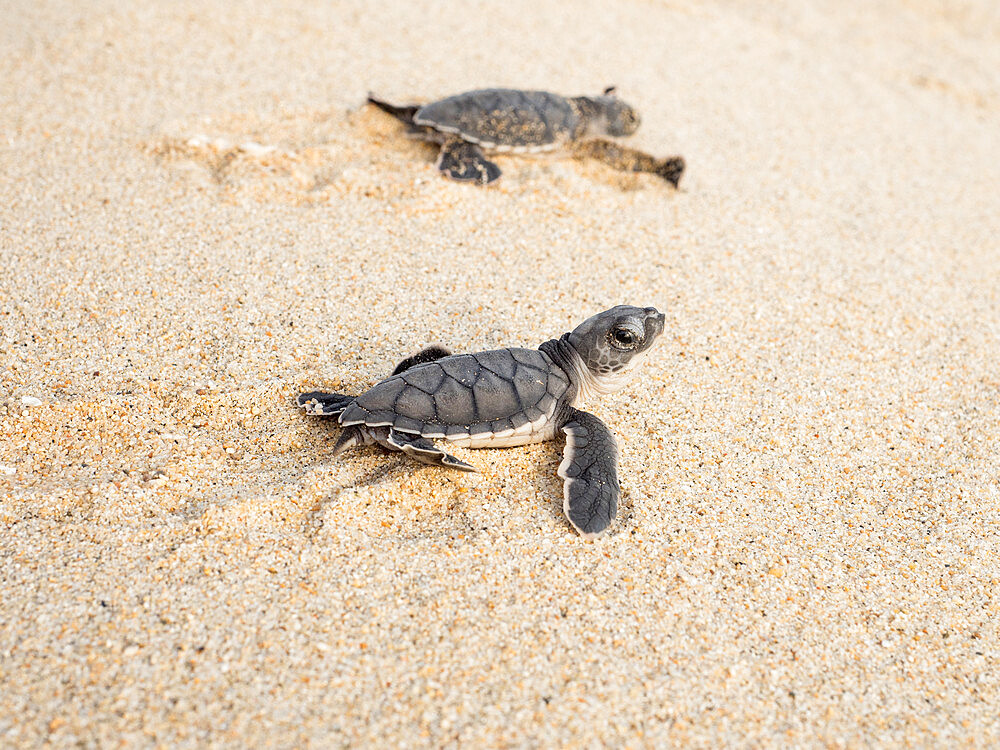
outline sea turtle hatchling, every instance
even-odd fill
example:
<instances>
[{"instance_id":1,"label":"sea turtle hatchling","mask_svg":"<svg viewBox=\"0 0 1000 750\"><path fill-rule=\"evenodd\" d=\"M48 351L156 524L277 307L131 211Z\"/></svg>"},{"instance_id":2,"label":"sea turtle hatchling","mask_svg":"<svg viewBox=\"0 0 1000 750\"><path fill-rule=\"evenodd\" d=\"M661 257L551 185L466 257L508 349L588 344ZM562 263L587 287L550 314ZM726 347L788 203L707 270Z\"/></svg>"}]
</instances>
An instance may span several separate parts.
<instances>
[{"instance_id":1,"label":"sea turtle hatchling","mask_svg":"<svg viewBox=\"0 0 1000 750\"><path fill-rule=\"evenodd\" d=\"M550 440L565 432L564 456L557 472L564 481L564 511L571 524L586 538L601 535L616 516L620 489L617 474L618 450L610 429L595 416L574 406L594 394L611 393L623 388L664 328L664 315L653 309L621 305L590 317L571 332L541 344L537 350L514 348L454 355L439 347L432 347L400 362L392 375L358 397L322 392L301 393L296 402L309 414L336 417L343 429L333 449L334 457L350 447L375 443L425 463L469 471L476 469L432 442L438 439L469 448L508 447Z\"/></svg>"},{"instance_id":2,"label":"sea turtle hatchling","mask_svg":"<svg viewBox=\"0 0 1000 750\"><path fill-rule=\"evenodd\" d=\"M436 168L451 179L487 185L498 179L502 172L495 163L487 159L484 152L509 153L535 153L567 148L578 158L598 159L621 171L655 173L676 187L685 168L684 159L680 156L658 159L639 151L622 146L601 136L628 136L639 127L640 118L633 108L615 96L613 86L599 96L567 98L550 92L494 88L471 91L423 105L395 106L369 95L368 101L403 122L411 135L442 145Z\"/></svg>"}]
</instances>

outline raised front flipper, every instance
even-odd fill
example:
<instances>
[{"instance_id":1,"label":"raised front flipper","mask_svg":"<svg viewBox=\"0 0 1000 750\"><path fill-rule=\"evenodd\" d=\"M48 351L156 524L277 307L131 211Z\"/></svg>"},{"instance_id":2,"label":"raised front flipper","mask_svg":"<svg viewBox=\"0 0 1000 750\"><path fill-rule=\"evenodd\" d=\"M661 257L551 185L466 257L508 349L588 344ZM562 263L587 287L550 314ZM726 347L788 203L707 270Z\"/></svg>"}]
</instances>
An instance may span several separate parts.
<instances>
[{"instance_id":1,"label":"raised front flipper","mask_svg":"<svg viewBox=\"0 0 1000 750\"><path fill-rule=\"evenodd\" d=\"M451 352L443 347L437 346L430 346L414 355L403 360L399 363L391 374L396 375L405 371L417 365L431 362L444 357L450 356Z\"/></svg>"},{"instance_id":2,"label":"raised front flipper","mask_svg":"<svg viewBox=\"0 0 1000 750\"><path fill-rule=\"evenodd\" d=\"M618 451L614 437L606 425L593 415L574 408L561 428L566 434L564 457L557 472L564 480L564 512L571 523L585 538L592 539L599 537L616 517L620 487L617 476Z\"/></svg>"},{"instance_id":3,"label":"raised front flipper","mask_svg":"<svg viewBox=\"0 0 1000 750\"><path fill-rule=\"evenodd\" d=\"M396 430L390 429L385 442L387 446L393 449L402 451L412 458L423 463L472 472L477 470L473 466L437 447L429 439Z\"/></svg>"},{"instance_id":4,"label":"raised front flipper","mask_svg":"<svg viewBox=\"0 0 1000 750\"><path fill-rule=\"evenodd\" d=\"M501 171L497 165L486 158L481 148L475 144L456 139L450 139L442 145L437 165L438 170L451 179L462 182L475 182L482 185L490 184L501 177Z\"/></svg>"},{"instance_id":5,"label":"raised front flipper","mask_svg":"<svg viewBox=\"0 0 1000 750\"><path fill-rule=\"evenodd\" d=\"M603 162L620 171L631 172L646 172L658 175L676 188L685 168L684 157L677 156L659 159L640 151L626 147L612 141L603 139L594 139L581 142L574 146L573 155L578 158L592 158Z\"/></svg>"},{"instance_id":6,"label":"raised front flipper","mask_svg":"<svg viewBox=\"0 0 1000 750\"><path fill-rule=\"evenodd\" d=\"M316 392L301 393L296 400L297 405L305 409L306 413L311 415L334 416L339 416L355 398L337 393Z\"/></svg>"}]
</instances>

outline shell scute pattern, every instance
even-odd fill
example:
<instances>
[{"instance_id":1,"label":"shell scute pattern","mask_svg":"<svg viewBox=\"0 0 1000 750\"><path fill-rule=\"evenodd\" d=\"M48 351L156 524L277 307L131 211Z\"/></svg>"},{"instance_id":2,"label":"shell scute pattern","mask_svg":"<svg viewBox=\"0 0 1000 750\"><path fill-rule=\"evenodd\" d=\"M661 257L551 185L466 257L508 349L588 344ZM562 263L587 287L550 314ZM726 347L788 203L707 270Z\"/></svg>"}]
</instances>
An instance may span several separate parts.
<instances>
[{"instance_id":1,"label":"shell scute pattern","mask_svg":"<svg viewBox=\"0 0 1000 750\"><path fill-rule=\"evenodd\" d=\"M566 98L544 91L520 91L501 89L487 89L459 94L421 107L414 115L414 123L443 132L459 135L464 139L495 150L540 150L552 147L570 138L578 121L578 116Z\"/></svg>"},{"instance_id":2,"label":"shell scute pattern","mask_svg":"<svg viewBox=\"0 0 1000 750\"><path fill-rule=\"evenodd\" d=\"M430 439L444 439L447 435L447 426L431 423L425 423L420 432L420 436Z\"/></svg>"},{"instance_id":3,"label":"shell scute pattern","mask_svg":"<svg viewBox=\"0 0 1000 750\"><path fill-rule=\"evenodd\" d=\"M527 416L524 412L518 412L517 414L511 415L510 420L515 429L519 429L527 425L530 421Z\"/></svg>"},{"instance_id":4,"label":"shell scute pattern","mask_svg":"<svg viewBox=\"0 0 1000 750\"><path fill-rule=\"evenodd\" d=\"M537 406L543 413L550 413L555 404L555 397L549 392L546 393L539 402Z\"/></svg>"},{"instance_id":5,"label":"shell scute pattern","mask_svg":"<svg viewBox=\"0 0 1000 750\"><path fill-rule=\"evenodd\" d=\"M509 349L453 356L419 366L387 379L359 397L346 409L341 418L342 425L364 424L370 426L390 425L398 430L431 438L459 439L471 435L480 436L513 431L548 415L570 384L565 377L549 378L550 364L540 352L532 350Z\"/></svg>"},{"instance_id":6,"label":"shell scute pattern","mask_svg":"<svg viewBox=\"0 0 1000 750\"><path fill-rule=\"evenodd\" d=\"M478 362L474 356L465 354L467 355L457 355L445 358L439 361L440 366L446 375L464 385L469 386L474 384L480 371L480 367Z\"/></svg>"},{"instance_id":7,"label":"shell scute pattern","mask_svg":"<svg viewBox=\"0 0 1000 750\"><path fill-rule=\"evenodd\" d=\"M525 411L527 418L528 416L529 421L533 422L537 420L545 414L536 406L530 406Z\"/></svg>"},{"instance_id":8,"label":"shell scute pattern","mask_svg":"<svg viewBox=\"0 0 1000 750\"><path fill-rule=\"evenodd\" d=\"M550 393L556 393L569 387L569 380L561 370L557 371L554 370L549 372L548 377L548 383L547 388Z\"/></svg>"},{"instance_id":9,"label":"shell scute pattern","mask_svg":"<svg viewBox=\"0 0 1000 750\"><path fill-rule=\"evenodd\" d=\"M433 420L436 415L435 401L430 394L416 387L407 386L397 399L395 405L399 411L421 421L426 422Z\"/></svg>"},{"instance_id":10,"label":"shell scute pattern","mask_svg":"<svg viewBox=\"0 0 1000 750\"><path fill-rule=\"evenodd\" d=\"M400 431L410 433L419 434L424 426L423 421L406 416L396 415L393 421L393 427Z\"/></svg>"},{"instance_id":11,"label":"shell scute pattern","mask_svg":"<svg viewBox=\"0 0 1000 750\"><path fill-rule=\"evenodd\" d=\"M519 398L513 382L502 378L487 369L482 369L473 389L473 393L476 399L478 416L480 420L491 421L504 418L521 407L522 403Z\"/></svg>"},{"instance_id":12,"label":"shell scute pattern","mask_svg":"<svg viewBox=\"0 0 1000 750\"><path fill-rule=\"evenodd\" d=\"M425 366L413 368L404 372L399 376L408 384L430 395L434 393L441 385L446 376L444 369L436 363L432 363Z\"/></svg>"},{"instance_id":13,"label":"shell scute pattern","mask_svg":"<svg viewBox=\"0 0 1000 750\"><path fill-rule=\"evenodd\" d=\"M482 367L504 379L513 379L516 373L516 361L511 357L487 357L488 352L484 352L472 355Z\"/></svg>"},{"instance_id":14,"label":"shell scute pattern","mask_svg":"<svg viewBox=\"0 0 1000 750\"><path fill-rule=\"evenodd\" d=\"M510 348L511 356L520 364L533 369L541 373L550 370L548 362L539 351L520 348Z\"/></svg>"},{"instance_id":15,"label":"shell scute pattern","mask_svg":"<svg viewBox=\"0 0 1000 750\"><path fill-rule=\"evenodd\" d=\"M514 431L514 427L510 418L503 418L501 419L493 420L491 423L492 430L495 436L500 437L504 437L510 434Z\"/></svg>"},{"instance_id":16,"label":"shell scute pattern","mask_svg":"<svg viewBox=\"0 0 1000 750\"><path fill-rule=\"evenodd\" d=\"M470 436L474 437L487 436L493 432L491 422L477 422L470 425L469 430Z\"/></svg>"},{"instance_id":17,"label":"shell scute pattern","mask_svg":"<svg viewBox=\"0 0 1000 750\"><path fill-rule=\"evenodd\" d=\"M439 423L453 425L467 425L474 412L475 405L471 389L455 378L447 377L434 394L434 400L437 407L437 417L434 421Z\"/></svg>"},{"instance_id":18,"label":"shell scute pattern","mask_svg":"<svg viewBox=\"0 0 1000 750\"><path fill-rule=\"evenodd\" d=\"M518 376L515 378L514 383L518 397L522 403L528 404L533 403L537 403L546 392L545 386L546 380L531 368L522 367L518 367Z\"/></svg>"}]
</instances>

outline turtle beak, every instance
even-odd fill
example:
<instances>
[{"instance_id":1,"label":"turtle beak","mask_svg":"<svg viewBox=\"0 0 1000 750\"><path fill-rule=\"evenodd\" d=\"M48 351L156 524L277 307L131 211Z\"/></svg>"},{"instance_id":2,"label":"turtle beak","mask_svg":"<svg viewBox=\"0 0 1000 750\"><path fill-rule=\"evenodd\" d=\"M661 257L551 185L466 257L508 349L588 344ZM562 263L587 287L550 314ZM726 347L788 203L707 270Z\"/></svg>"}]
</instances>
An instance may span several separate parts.
<instances>
[{"instance_id":1,"label":"turtle beak","mask_svg":"<svg viewBox=\"0 0 1000 750\"><path fill-rule=\"evenodd\" d=\"M665 315L652 307L643 309L646 316L645 326L647 334L647 339L651 339L657 337L663 332L665 325Z\"/></svg>"}]
</instances>

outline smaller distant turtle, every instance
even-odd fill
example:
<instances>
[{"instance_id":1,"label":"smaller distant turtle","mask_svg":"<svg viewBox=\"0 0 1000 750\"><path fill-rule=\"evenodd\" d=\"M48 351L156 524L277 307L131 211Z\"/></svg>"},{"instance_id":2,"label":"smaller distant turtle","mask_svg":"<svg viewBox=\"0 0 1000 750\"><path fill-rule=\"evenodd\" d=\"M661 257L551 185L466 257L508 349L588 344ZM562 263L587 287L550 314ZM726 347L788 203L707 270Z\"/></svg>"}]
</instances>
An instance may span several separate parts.
<instances>
[{"instance_id":1,"label":"smaller distant turtle","mask_svg":"<svg viewBox=\"0 0 1000 750\"><path fill-rule=\"evenodd\" d=\"M597 97L565 97L549 92L494 88L470 91L424 105L395 106L369 95L368 101L403 122L412 136L437 143L441 146L437 169L451 179L485 185L492 183L502 175L499 166L486 158L485 153L537 153L567 148L576 158L595 158L621 171L656 173L676 188L685 168L684 158L677 156L660 159L601 137L631 135L639 127L640 119L635 109L618 98L612 86Z\"/></svg>"},{"instance_id":2,"label":"smaller distant turtle","mask_svg":"<svg viewBox=\"0 0 1000 750\"><path fill-rule=\"evenodd\" d=\"M558 473L564 480L564 511L571 524L586 538L600 537L616 516L620 487L617 475L618 449L610 429L595 416L575 406L590 395L614 392L623 388L664 328L664 316L655 309L621 305L591 317L570 332L541 344L537 350L514 348L454 355L439 347L428 348L400 362L391 376L357 397L325 392L310 392L299 395L296 402L309 414L336 417L343 430L333 449L334 457L352 446L376 444L393 451L401 451L419 462L468 471L476 469L432 442L438 439L469 448L507 447L551 440L565 432L566 442Z\"/></svg>"}]
</instances>

